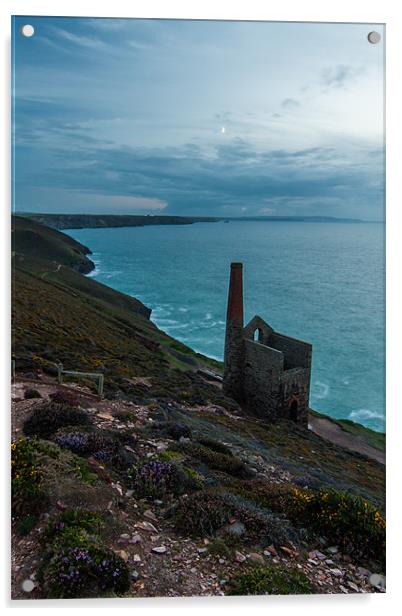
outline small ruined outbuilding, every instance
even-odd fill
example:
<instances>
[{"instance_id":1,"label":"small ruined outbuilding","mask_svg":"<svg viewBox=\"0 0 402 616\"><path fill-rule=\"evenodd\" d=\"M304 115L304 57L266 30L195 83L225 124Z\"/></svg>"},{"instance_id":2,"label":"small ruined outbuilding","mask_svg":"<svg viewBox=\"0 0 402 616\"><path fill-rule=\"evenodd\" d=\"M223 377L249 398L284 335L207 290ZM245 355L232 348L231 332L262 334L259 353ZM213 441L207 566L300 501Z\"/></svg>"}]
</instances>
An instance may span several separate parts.
<instances>
[{"instance_id":1,"label":"small ruined outbuilding","mask_svg":"<svg viewBox=\"0 0 402 616\"><path fill-rule=\"evenodd\" d=\"M245 411L269 422L285 418L307 427L308 417L312 348L310 344L278 333L260 317L256 315L244 328L242 263L232 263L229 288L225 345L223 389L226 394L240 403Z\"/></svg>"}]
</instances>

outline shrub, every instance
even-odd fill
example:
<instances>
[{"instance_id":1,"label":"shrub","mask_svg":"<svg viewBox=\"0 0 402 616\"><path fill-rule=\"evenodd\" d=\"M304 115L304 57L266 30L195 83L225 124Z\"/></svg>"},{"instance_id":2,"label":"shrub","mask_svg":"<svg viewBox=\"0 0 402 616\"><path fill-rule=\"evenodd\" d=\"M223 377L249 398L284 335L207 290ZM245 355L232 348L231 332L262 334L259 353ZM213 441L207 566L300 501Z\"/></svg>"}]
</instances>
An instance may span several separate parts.
<instances>
[{"instance_id":1,"label":"shrub","mask_svg":"<svg viewBox=\"0 0 402 616\"><path fill-rule=\"evenodd\" d=\"M230 517L235 517L245 525L245 539L254 542L260 542L265 545L271 544L282 545L290 542L297 543L298 539L296 532L286 520L278 519L260 509L250 502L223 491L221 492L204 490L193 494L188 497L180 499L175 512L175 528L179 532L193 536L213 535L227 523Z\"/></svg>"},{"instance_id":2,"label":"shrub","mask_svg":"<svg viewBox=\"0 0 402 616\"><path fill-rule=\"evenodd\" d=\"M138 497L163 498L171 494L179 494L185 491L191 480L178 465L172 463L157 461L151 461L144 464L137 469L133 468L131 474L133 481L133 486Z\"/></svg>"},{"instance_id":3,"label":"shrub","mask_svg":"<svg viewBox=\"0 0 402 616\"><path fill-rule=\"evenodd\" d=\"M158 459L164 462L179 461L183 459L183 454L178 451L170 449L163 451L158 455Z\"/></svg>"},{"instance_id":4,"label":"shrub","mask_svg":"<svg viewBox=\"0 0 402 616\"><path fill-rule=\"evenodd\" d=\"M129 570L127 565L122 558L114 553L109 549L90 544L86 546L69 547L56 551L43 572L43 590L46 597L51 598L65 598L99 596L110 593L124 594L129 589L130 583Z\"/></svg>"},{"instance_id":5,"label":"shrub","mask_svg":"<svg viewBox=\"0 0 402 616\"><path fill-rule=\"evenodd\" d=\"M41 543L46 548L38 573L38 577L46 597L51 598L65 598L97 596L108 593L122 594L129 589L129 571L125 562L113 552L102 545L97 534L102 524L102 519L100 515L92 511L78 509L73 511L66 511L50 519L42 536Z\"/></svg>"},{"instance_id":6,"label":"shrub","mask_svg":"<svg viewBox=\"0 0 402 616\"><path fill-rule=\"evenodd\" d=\"M183 446L184 450L192 457L197 459L208 466L211 469L223 472L236 477L246 477L250 475L244 462L235 456L231 454L220 453L202 445L191 444Z\"/></svg>"},{"instance_id":7,"label":"shrub","mask_svg":"<svg viewBox=\"0 0 402 616\"><path fill-rule=\"evenodd\" d=\"M229 546L225 540L221 537L217 537L210 542L208 546L208 552L212 555L228 558L232 557L233 551L233 547Z\"/></svg>"},{"instance_id":8,"label":"shrub","mask_svg":"<svg viewBox=\"0 0 402 616\"><path fill-rule=\"evenodd\" d=\"M38 516L34 514L28 514L19 520L17 524L17 531L19 535L24 536L28 535L32 529L38 521Z\"/></svg>"},{"instance_id":9,"label":"shrub","mask_svg":"<svg viewBox=\"0 0 402 616\"><path fill-rule=\"evenodd\" d=\"M85 412L76 408L62 404L52 403L46 403L34 409L30 417L24 423L23 429L25 434L29 436L38 436L42 438L48 438L60 428L65 426L82 425L90 425L90 418Z\"/></svg>"},{"instance_id":10,"label":"shrub","mask_svg":"<svg viewBox=\"0 0 402 616\"><path fill-rule=\"evenodd\" d=\"M206 438L200 438L202 439L198 439L198 443L207 448L215 452L224 454L229 456L233 456L233 455L229 447L218 441L212 439Z\"/></svg>"},{"instance_id":11,"label":"shrub","mask_svg":"<svg viewBox=\"0 0 402 616\"><path fill-rule=\"evenodd\" d=\"M54 403L66 405L73 407L79 407L79 399L76 393L72 391L64 389L60 389L55 392L49 395L49 397Z\"/></svg>"},{"instance_id":12,"label":"shrub","mask_svg":"<svg viewBox=\"0 0 402 616\"><path fill-rule=\"evenodd\" d=\"M289 484L277 484L264 480L250 480L244 482L236 488L233 488L232 491L252 501L261 507L266 508L276 513L287 513L292 505L294 497L294 487Z\"/></svg>"},{"instance_id":13,"label":"shrub","mask_svg":"<svg viewBox=\"0 0 402 616\"><path fill-rule=\"evenodd\" d=\"M117 447L113 439L102 434L75 430L65 432L62 430L56 434L54 441L60 446L66 448L79 455L90 455L95 454L101 451L106 453L110 456L116 451Z\"/></svg>"},{"instance_id":14,"label":"shrub","mask_svg":"<svg viewBox=\"0 0 402 616\"><path fill-rule=\"evenodd\" d=\"M33 388L29 388L25 390L24 394L24 398L27 399L31 399L40 398L42 397L39 391Z\"/></svg>"},{"instance_id":15,"label":"shrub","mask_svg":"<svg viewBox=\"0 0 402 616\"><path fill-rule=\"evenodd\" d=\"M260 565L244 573L238 575L231 580L229 584L228 595L279 595L302 594L310 594L314 592L314 588L309 580L302 571L295 568L289 568L282 566L264 565Z\"/></svg>"},{"instance_id":16,"label":"shrub","mask_svg":"<svg viewBox=\"0 0 402 616\"><path fill-rule=\"evenodd\" d=\"M39 512L43 507L45 500L45 495L42 485L42 474L37 461L34 444L25 438L22 438L11 444L12 494L12 512L15 518L21 518L29 514L33 515Z\"/></svg>"},{"instance_id":17,"label":"shrub","mask_svg":"<svg viewBox=\"0 0 402 616\"><path fill-rule=\"evenodd\" d=\"M168 430L167 428L168 433L173 439L178 440L182 437L185 438L191 438L192 434L192 433L191 429L187 426L186 426L182 424L176 423L168 426Z\"/></svg>"},{"instance_id":18,"label":"shrub","mask_svg":"<svg viewBox=\"0 0 402 616\"><path fill-rule=\"evenodd\" d=\"M124 423L133 422L135 421L136 417L134 413L130 411L120 411L114 414L115 418Z\"/></svg>"},{"instance_id":19,"label":"shrub","mask_svg":"<svg viewBox=\"0 0 402 616\"><path fill-rule=\"evenodd\" d=\"M379 510L359 496L355 496L349 493L333 490L320 490L316 492L295 488L292 507L289 513L296 522L303 524L317 532L326 536L328 540L340 546L342 550L351 554L355 558L373 558L383 563L385 555L385 520Z\"/></svg>"},{"instance_id":20,"label":"shrub","mask_svg":"<svg viewBox=\"0 0 402 616\"><path fill-rule=\"evenodd\" d=\"M218 493L203 491L181 498L176 508L174 525L177 531L185 535L198 536L212 535L227 522L231 514L231 508Z\"/></svg>"},{"instance_id":21,"label":"shrub","mask_svg":"<svg viewBox=\"0 0 402 616\"><path fill-rule=\"evenodd\" d=\"M99 532L99 530L102 525L102 517L97 513L83 509L77 509L75 510L67 510L59 514L53 516L49 519L46 527L42 535L41 542L46 545L54 542L56 538L62 541L69 529L82 529L89 533Z\"/></svg>"},{"instance_id":22,"label":"shrub","mask_svg":"<svg viewBox=\"0 0 402 616\"><path fill-rule=\"evenodd\" d=\"M229 493L223 493L222 497L230 507L233 515L239 519L245 526L247 540L265 545L273 544L278 545L283 545L289 543L298 544L298 534L286 519L276 517L271 513L259 507L254 503L248 500Z\"/></svg>"}]
</instances>

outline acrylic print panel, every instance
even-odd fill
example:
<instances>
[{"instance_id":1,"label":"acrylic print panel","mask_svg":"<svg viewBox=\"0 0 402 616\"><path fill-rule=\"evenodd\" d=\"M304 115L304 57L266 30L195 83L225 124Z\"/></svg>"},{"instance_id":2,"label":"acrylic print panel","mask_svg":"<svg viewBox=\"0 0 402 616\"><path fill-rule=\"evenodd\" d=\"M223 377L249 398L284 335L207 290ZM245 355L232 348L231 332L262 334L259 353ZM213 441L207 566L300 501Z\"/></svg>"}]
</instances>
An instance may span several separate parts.
<instances>
[{"instance_id":1,"label":"acrylic print panel","mask_svg":"<svg viewBox=\"0 0 402 616\"><path fill-rule=\"evenodd\" d=\"M13 599L383 592L385 583L384 455L385 435L384 372L384 222L383 70L385 29L381 24L349 24L21 17L13 17L13 185L12 586Z\"/></svg>"}]
</instances>

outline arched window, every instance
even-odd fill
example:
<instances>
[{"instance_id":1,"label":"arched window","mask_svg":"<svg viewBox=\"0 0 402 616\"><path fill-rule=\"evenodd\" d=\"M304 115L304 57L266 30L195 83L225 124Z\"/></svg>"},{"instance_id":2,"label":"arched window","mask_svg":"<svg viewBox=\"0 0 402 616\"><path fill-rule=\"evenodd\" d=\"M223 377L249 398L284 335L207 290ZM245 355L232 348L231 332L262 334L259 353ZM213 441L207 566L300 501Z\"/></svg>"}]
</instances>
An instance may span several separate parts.
<instances>
[{"instance_id":1,"label":"arched window","mask_svg":"<svg viewBox=\"0 0 402 616\"><path fill-rule=\"evenodd\" d=\"M256 328L254 332L253 339L255 341L257 341L261 343L263 342L263 332L261 328Z\"/></svg>"}]
</instances>

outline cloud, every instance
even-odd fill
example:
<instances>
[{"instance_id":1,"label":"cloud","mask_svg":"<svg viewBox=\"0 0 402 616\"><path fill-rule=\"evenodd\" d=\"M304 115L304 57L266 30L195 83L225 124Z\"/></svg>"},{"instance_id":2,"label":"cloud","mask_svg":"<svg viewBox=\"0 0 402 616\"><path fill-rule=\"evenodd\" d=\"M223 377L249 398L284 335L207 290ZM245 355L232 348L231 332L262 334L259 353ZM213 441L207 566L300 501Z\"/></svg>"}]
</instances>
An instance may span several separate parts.
<instances>
[{"instance_id":1,"label":"cloud","mask_svg":"<svg viewBox=\"0 0 402 616\"><path fill-rule=\"evenodd\" d=\"M356 79L363 71L362 67L358 68L347 65L336 65L338 66L322 69L320 77L320 84L328 88L345 88L350 83L356 80Z\"/></svg>"},{"instance_id":2,"label":"cloud","mask_svg":"<svg viewBox=\"0 0 402 616\"><path fill-rule=\"evenodd\" d=\"M93 49L104 49L107 45L101 40L97 38L81 35L75 34L69 31L56 27L51 28L57 36L73 44L74 45L78 45L82 47Z\"/></svg>"},{"instance_id":3,"label":"cloud","mask_svg":"<svg viewBox=\"0 0 402 616\"><path fill-rule=\"evenodd\" d=\"M290 109L295 109L299 107L300 107L300 102L297 100L293 98L284 98L286 99L282 100L281 105L283 108Z\"/></svg>"},{"instance_id":4,"label":"cloud","mask_svg":"<svg viewBox=\"0 0 402 616\"><path fill-rule=\"evenodd\" d=\"M360 163L355 153L320 146L295 150L282 149L258 150L245 139L236 139L216 146L212 155L205 155L197 145L190 143L183 147L141 148L99 144L95 141L77 141L74 130L65 129L63 142L58 150L56 143L52 151L50 165L45 158L42 165L36 164L28 143L20 149L17 157L18 181L16 187L17 206L21 209L28 209L25 194L37 200L37 192L51 189L69 191L71 206L78 212L80 203L83 211L146 211L163 210L165 214L198 215L242 215L246 210L248 215L260 215L274 212L279 215L290 215L300 213L353 216L353 208L367 208L381 198L382 180L378 175L375 185L373 171L379 163L360 151ZM42 204L42 211L56 211L60 207L57 199L53 204L47 196L47 202Z\"/></svg>"}]
</instances>

